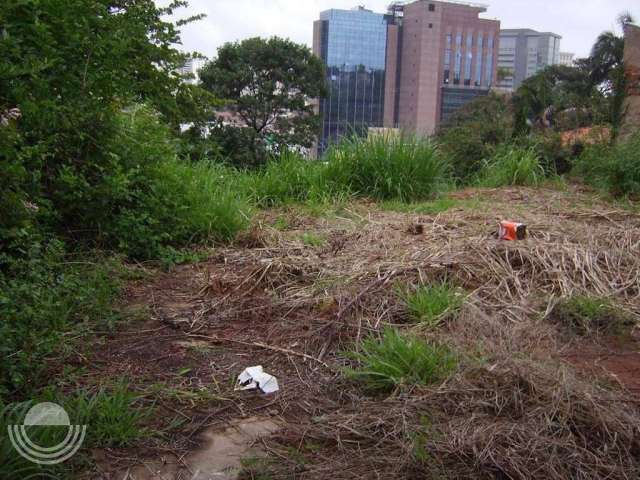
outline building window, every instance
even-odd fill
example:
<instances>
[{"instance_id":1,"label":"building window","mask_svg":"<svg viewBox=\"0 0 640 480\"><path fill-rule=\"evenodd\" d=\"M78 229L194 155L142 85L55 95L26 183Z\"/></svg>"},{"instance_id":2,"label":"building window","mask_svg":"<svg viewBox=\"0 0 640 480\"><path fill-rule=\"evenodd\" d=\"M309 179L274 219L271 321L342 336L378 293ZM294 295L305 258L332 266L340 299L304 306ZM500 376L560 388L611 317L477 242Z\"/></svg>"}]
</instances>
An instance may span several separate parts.
<instances>
[{"instance_id":1,"label":"building window","mask_svg":"<svg viewBox=\"0 0 640 480\"><path fill-rule=\"evenodd\" d=\"M456 48L455 56L454 77L453 81L454 85L460 84L461 73L462 55L461 47L462 43L462 34L458 33L455 40Z\"/></svg>"},{"instance_id":2,"label":"building window","mask_svg":"<svg viewBox=\"0 0 640 480\"><path fill-rule=\"evenodd\" d=\"M483 52L484 40L483 35L481 32L478 36L477 43L476 66L476 73L475 86L481 86L482 76L482 64Z\"/></svg>"},{"instance_id":3,"label":"building window","mask_svg":"<svg viewBox=\"0 0 640 480\"><path fill-rule=\"evenodd\" d=\"M471 32L468 32L466 39L466 49L464 75L464 84L468 87L471 83L471 78L473 55L472 51L473 41L473 36Z\"/></svg>"},{"instance_id":4,"label":"building window","mask_svg":"<svg viewBox=\"0 0 640 480\"><path fill-rule=\"evenodd\" d=\"M431 23L430 22L428 26L431 30L433 28L433 24Z\"/></svg>"},{"instance_id":5,"label":"building window","mask_svg":"<svg viewBox=\"0 0 640 480\"><path fill-rule=\"evenodd\" d=\"M433 4L429 4L429 8L427 9L431 12L434 12L435 10L435 5Z\"/></svg>"},{"instance_id":6,"label":"building window","mask_svg":"<svg viewBox=\"0 0 640 480\"><path fill-rule=\"evenodd\" d=\"M494 38L490 35L488 38L488 42L486 66L486 82L487 86L491 87L493 82L493 52Z\"/></svg>"}]
</instances>

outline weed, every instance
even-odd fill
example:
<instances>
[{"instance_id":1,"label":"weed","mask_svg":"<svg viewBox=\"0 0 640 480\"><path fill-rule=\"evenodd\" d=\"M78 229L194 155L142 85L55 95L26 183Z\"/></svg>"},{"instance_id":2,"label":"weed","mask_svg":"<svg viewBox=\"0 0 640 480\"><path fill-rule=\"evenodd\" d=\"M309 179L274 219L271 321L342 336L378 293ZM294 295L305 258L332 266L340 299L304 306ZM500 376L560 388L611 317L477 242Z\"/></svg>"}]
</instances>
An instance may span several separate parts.
<instances>
[{"instance_id":1,"label":"weed","mask_svg":"<svg viewBox=\"0 0 640 480\"><path fill-rule=\"evenodd\" d=\"M249 457L241 459L242 471L239 478L247 480L271 480L274 478L269 471L272 465L273 461L272 459L259 457Z\"/></svg>"},{"instance_id":2,"label":"weed","mask_svg":"<svg viewBox=\"0 0 640 480\"><path fill-rule=\"evenodd\" d=\"M628 314L615 306L611 300L607 298L582 295L576 295L571 297L560 300L550 314L550 318L569 332L578 335L602 334L615 335L626 335L634 325L633 318Z\"/></svg>"},{"instance_id":3,"label":"weed","mask_svg":"<svg viewBox=\"0 0 640 480\"><path fill-rule=\"evenodd\" d=\"M223 398L206 388L187 388L180 386L174 386L163 383L158 383L151 386L148 393L153 397L158 397L165 401L171 401L182 405L187 404L192 407L207 404L218 403Z\"/></svg>"},{"instance_id":4,"label":"weed","mask_svg":"<svg viewBox=\"0 0 640 480\"><path fill-rule=\"evenodd\" d=\"M359 367L346 370L346 376L362 381L369 390L390 391L397 387L431 384L442 379L456 366L457 362L455 355L445 346L429 343L411 334L402 335L396 329L388 328L383 333L381 338L371 336L363 340L361 352L353 352L348 355L359 362Z\"/></svg>"},{"instance_id":5,"label":"weed","mask_svg":"<svg viewBox=\"0 0 640 480\"><path fill-rule=\"evenodd\" d=\"M142 406L138 397L128 390L127 384L121 382L93 393L82 391L70 396L50 388L46 389L38 399L38 402L54 402L62 406L69 415L72 425L86 425L86 435L81 449L96 447L102 448L127 446L149 435L149 431L140 425L153 412L150 408ZM63 466L40 466L29 462L18 454L10 444L7 435L0 435L0 479L15 480L26 478L37 473L61 474ZM28 435L30 440L44 447L53 446L63 441L68 431L67 427L34 426L29 428ZM18 408L5 410L0 417L0 427L5 433L9 424L21 424L26 413L35 402L27 402ZM0 409L4 407L0 402Z\"/></svg>"},{"instance_id":6,"label":"weed","mask_svg":"<svg viewBox=\"0 0 640 480\"><path fill-rule=\"evenodd\" d=\"M284 231L290 228L290 224L288 219L284 216L278 216L278 218L274 221L273 226L273 228L280 231Z\"/></svg>"},{"instance_id":7,"label":"weed","mask_svg":"<svg viewBox=\"0 0 640 480\"><path fill-rule=\"evenodd\" d=\"M311 232L304 232L300 237L300 239L304 245L312 247L318 247L323 246L326 242L326 238L322 235Z\"/></svg>"},{"instance_id":8,"label":"weed","mask_svg":"<svg viewBox=\"0 0 640 480\"><path fill-rule=\"evenodd\" d=\"M495 187L515 185L524 186L538 186L545 178L545 172L535 151L533 148L525 149L506 145L501 147L491 160L486 162L484 167L480 172L479 177L479 181L482 186Z\"/></svg>"},{"instance_id":9,"label":"weed","mask_svg":"<svg viewBox=\"0 0 640 480\"><path fill-rule=\"evenodd\" d=\"M116 260L99 259L91 263L79 257L71 258L66 256L61 242L52 241L46 244L35 244L29 250L25 259L16 259L6 264L4 270L0 270L0 331L0 398L26 398L41 384L49 357L55 354L64 357L71 338L87 333L90 327L112 327L119 318L119 314L111 305L121 286L121 271Z\"/></svg>"},{"instance_id":10,"label":"weed","mask_svg":"<svg viewBox=\"0 0 640 480\"><path fill-rule=\"evenodd\" d=\"M463 300L462 293L447 283L439 283L441 284L422 285L414 289L400 289L399 294L406 306L412 319L417 322L428 327L435 328L443 319L447 315L453 314L461 307Z\"/></svg>"},{"instance_id":11,"label":"weed","mask_svg":"<svg viewBox=\"0 0 640 480\"><path fill-rule=\"evenodd\" d=\"M100 388L94 392L82 390L71 396L62 394L51 389L46 389L43 395L45 400L61 404L77 424L87 424L87 431L86 446L101 447L121 447L130 445L137 441L150 435L150 431L141 426L144 421L150 417L153 412L153 408L142 404L141 398L130 390L128 384L123 380L118 380L114 384Z\"/></svg>"}]
</instances>

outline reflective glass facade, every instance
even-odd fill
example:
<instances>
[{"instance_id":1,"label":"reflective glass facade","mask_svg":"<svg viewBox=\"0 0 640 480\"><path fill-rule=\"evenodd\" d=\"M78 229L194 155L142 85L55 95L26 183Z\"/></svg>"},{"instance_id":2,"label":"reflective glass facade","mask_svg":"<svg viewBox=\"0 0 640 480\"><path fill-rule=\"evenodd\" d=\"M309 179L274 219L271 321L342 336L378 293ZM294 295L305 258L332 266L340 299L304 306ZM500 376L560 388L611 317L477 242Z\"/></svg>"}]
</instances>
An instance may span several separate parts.
<instances>
[{"instance_id":1,"label":"reflective glass facade","mask_svg":"<svg viewBox=\"0 0 640 480\"><path fill-rule=\"evenodd\" d=\"M326 65L328 96L320 101L319 109L322 120L322 130L319 140L319 152L323 152L330 144L339 140L342 136L354 133L365 135L369 127L382 127L383 122L385 86L385 70L387 35L387 23L384 15L375 13L362 9L356 10L329 10L321 13L321 39L320 54Z\"/></svg>"}]
</instances>

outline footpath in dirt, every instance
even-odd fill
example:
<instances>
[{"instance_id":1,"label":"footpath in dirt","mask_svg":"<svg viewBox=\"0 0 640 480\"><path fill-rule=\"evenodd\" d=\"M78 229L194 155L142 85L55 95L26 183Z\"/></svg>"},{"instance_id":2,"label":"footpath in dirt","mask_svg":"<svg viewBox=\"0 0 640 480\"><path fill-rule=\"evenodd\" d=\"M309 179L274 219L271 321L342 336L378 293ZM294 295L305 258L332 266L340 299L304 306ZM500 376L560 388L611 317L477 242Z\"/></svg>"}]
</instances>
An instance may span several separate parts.
<instances>
[{"instance_id":1,"label":"footpath in dirt","mask_svg":"<svg viewBox=\"0 0 640 480\"><path fill-rule=\"evenodd\" d=\"M358 202L315 217L295 208L264 212L252 230L233 246L214 250L209 259L132 283L127 290L126 307L146 313L107 337L80 363L86 367L85 382L125 377L137 393L153 397L155 404L148 428L164 432L132 448L96 450L89 479L205 479L538 478L640 478L640 352L636 326L640 308L640 215L572 187L565 191L522 189L470 190L452 194L448 200L396 211ZM449 346L458 356L457 368L445 381L429 386L404 385L389 393L372 393L343 374L355 362L346 352L360 349L361 341L391 326ZM400 287L447 280L465 293L460 312L432 329L411 322L397 291ZM567 329L555 307L562 299L582 294L610 299L628 320L623 332L578 334ZM270 395L234 389L235 379L245 367L261 365L278 379L280 390ZM529 234L526 240L505 243L493 235L500 219L526 222Z\"/></svg>"}]
</instances>

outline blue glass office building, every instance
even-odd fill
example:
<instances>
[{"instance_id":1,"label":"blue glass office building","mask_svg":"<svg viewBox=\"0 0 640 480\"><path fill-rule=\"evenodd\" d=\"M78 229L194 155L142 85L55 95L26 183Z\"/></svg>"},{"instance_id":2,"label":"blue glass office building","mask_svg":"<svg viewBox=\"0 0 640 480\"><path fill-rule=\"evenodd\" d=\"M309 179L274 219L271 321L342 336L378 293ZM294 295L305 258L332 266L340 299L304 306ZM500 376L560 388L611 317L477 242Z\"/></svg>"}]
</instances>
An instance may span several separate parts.
<instances>
[{"instance_id":1,"label":"blue glass office building","mask_svg":"<svg viewBox=\"0 0 640 480\"><path fill-rule=\"evenodd\" d=\"M362 8L354 10L328 10L320 13L320 19L316 24L316 53L325 61L328 96L320 100L319 109L322 120L322 130L319 136L319 153L323 152L330 144L339 140L342 136L353 134L365 135L369 127L382 127L385 91L385 66L387 39L387 22L385 16Z\"/></svg>"}]
</instances>

